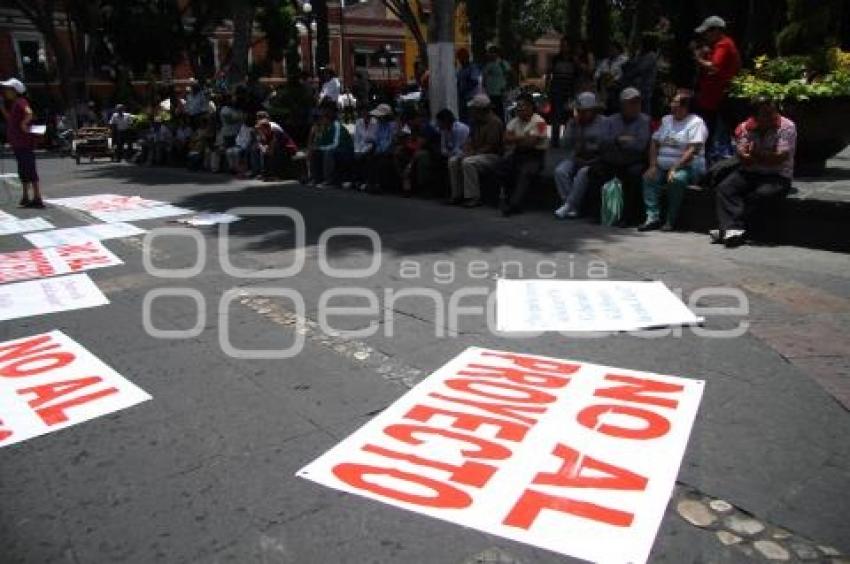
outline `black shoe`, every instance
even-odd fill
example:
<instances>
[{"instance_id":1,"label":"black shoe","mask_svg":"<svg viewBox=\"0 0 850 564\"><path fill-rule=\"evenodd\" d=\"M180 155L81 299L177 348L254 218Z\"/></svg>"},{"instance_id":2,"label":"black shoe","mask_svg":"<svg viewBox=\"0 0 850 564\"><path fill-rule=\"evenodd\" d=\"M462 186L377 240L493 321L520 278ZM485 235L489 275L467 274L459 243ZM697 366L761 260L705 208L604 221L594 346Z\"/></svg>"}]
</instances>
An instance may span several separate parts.
<instances>
[{"instance_id":1,"label":"black shoe","mask_svg":"<svg viewBox=\"0 0 850 564\"><path fill-rule=\"evenodd\" d=\"M745 243L745 233L741 231L742 232L737 232L730 235L726 234L723 240L723 244L724 244L726 248L735 248L740 246Z\"/></svg>"},{"instance_id":2,"label":"black shoe","mask_svg":"<svg viewBox=\"0 0 850 564\"><path fill-rule=\"evenodd\" d=\"M662 224L660 220L647 220L636 229L640 232L644 232L657 230L661 228Z\"/></svg>"},{"instance_id":3,"label":"black shoe","mask_svg":"<svg viewBox=\"0 0 850 564\"><path fill-rule=\"evenodd\" d=\"M31 203L31 199L24 197L19 201L18 206L18 207L23 208L29 207Z\"/></svg>"},{"instance_id":4,"label":"black shoe","mask_svg":"<svg viewBox=\"0 0 850 564\"><path fill-rule=\"evenodd\" d=\"M26 208L39 209L43 209L46 207L42 199L41 198L37 198L32 200L27 204L25 206Z\"/></svg>"},{"instance_id":5,"label":"black shoe","mask_svg":"<svg viewBox=\"0 0 850 564\"><path fill-rule=\"evenodd\" d=\"M661 228L662 233L663 232L670 232L674 231L674 226L670 223L665 223Z\"/></svg>"},{"instance_id":6,"label":"black shoe","mask_svg":"<svg viewBox=\"0 0 850 564\"><path fill-rule=\"evenodd\" d=\"M453 206L460 205L464 202L462 198L451 198L442 202L446 205L451 205Z\"/></svg>"},{"instance_id":7,"label":"black shoe","mask_svg":"<svg viewBox=\"0 0 850 564\"><path fill-rule=\"evenodd\" d=\"M483 205L483 202L479 199L472 199L468 200L463 203L463 207L468 208L472 208L479 207Z\"/></svg>"}]
</instances>

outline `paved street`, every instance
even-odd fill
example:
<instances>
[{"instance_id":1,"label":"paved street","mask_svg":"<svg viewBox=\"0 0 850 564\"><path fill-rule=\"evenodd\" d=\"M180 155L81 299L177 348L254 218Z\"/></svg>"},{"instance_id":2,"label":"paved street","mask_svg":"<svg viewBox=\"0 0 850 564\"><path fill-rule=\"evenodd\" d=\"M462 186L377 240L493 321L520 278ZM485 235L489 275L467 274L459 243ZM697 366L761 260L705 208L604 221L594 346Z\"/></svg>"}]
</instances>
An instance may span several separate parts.
<instances>
[{"instance_id":1,"label":"paved street","mask_svg":"<svg viewBox=\"0 0 850 564\"><path fill-rule=\"evenodd\" d=\"M47 158L40 163L47 198L104 193L137 195L199 210L224 211L237 206L286 206L300 211L306 223L306 263L296 276L277 280L267 272L293 263L295 230L288 218L251 216L230 226L227 255L234 265L255 274L251 279L228 276L219 259L220 237L215 229L202 229L203 250L189 237L161 236L149 255L156 268L186 268L203 259L201 274L187 279L157 278L144 270L142 236L104 242L126 265L89 272L112 303L103 307L3 322L0 342L59 328L154 398L140 405L0 450L0 563L160 562L363 563L573 562L558 555L319 486L293 475L404 394L411 385L471 345L525 352L705 380L705 393L679 474L677 490L664 518L649 561L675 564L758 561L768 554L802 560L805 547L815 547L814 559L850 552L850 260L847 255L789 247L721 248L695 233L649 233L605 228L582 221L561 224L542 211L505 219L489 208L463 210L424 200L233 180L225 176L100 163L75 166L72 161ZM606 268L608 279L661 280L687 298L703 287L741 288L748 299L746 315L707 314L706 329L719 330L750 323L743 336L707 339L689 329L646 336L501 338L490 333L483 315L463 315L451 337L452 321L439 314L432 299L398 299L376 319L361 317L331 322L343 330L379 325L376 335L356 339L324 334L317 325L318 298L331 287L363 287L383 298L386 291L414 287L435 289L446 301L462 288L494 288L498 276L536 278L540 263L554 261L557 278L587 278L589 267ZM327 228L365 225L381 236L380 269L367 279L334 280L319 270L319 237ZM141 317L147 292L176 287L198 290L203 298L203 330L192 338L164 340L148 336ZM199 320L198 303L187 296L155 300L150 319L159 330L191 329ZM683 501L722 499L764 526L754 538L724 521L694 518ZM289 347L301 325L304 352L289 360L238 359L224 353L220 344L223 322L233 347L257 350ZM328 260L336 268L365 268L370 261L369 242L360 237L331 240ZM8 200L1 207L20 217L44 216L60 228L94 222L87 215L51 205L44 213L15 209ZM267 287L297 290L305 299L302 320L289 299L259 296ZM0 252L30 248L21 236L0 237ZM241 291L221 315L222 295L234 288ZM736 305L714 295L700 304L718 307ZM487 273L469 272L468 263L486 260ZM152 220L133 223L148 229L169 223ZM467 297L466 305L484 305L484 297Z\"/></svg>"}]
</instances>

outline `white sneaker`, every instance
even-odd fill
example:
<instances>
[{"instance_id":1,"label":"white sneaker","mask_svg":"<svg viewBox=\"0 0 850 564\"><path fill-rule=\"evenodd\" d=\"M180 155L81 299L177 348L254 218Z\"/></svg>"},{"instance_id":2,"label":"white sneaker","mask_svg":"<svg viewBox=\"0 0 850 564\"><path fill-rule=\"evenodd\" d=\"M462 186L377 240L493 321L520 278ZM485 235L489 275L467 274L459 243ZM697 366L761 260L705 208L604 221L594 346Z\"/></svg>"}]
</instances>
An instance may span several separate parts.
<instances>
[{"instance_id":1,"label":"white sneaker","mask_svg":"<svg viewBox=\"0 0 850 564\"><path fill-rule=\"evenodd\" d=\"M353 187L353 183L351 182L345 182L342 184L342 188L348 190L352 189Z\"/></svg>"},{"instance_id":2,"label":"white sneaker","mask_svg":"<svg viewBox=\"0 0 850 564\"><path fill-rule=\"evenodd\" d=\"M566 213L566 218L570 219L574 219L579 217L579 214L577 210L570 208Z\"/></svg>"},{"instance_id":3,"label":"white sneaker","mask_svg":"<svg viewBox=\"0 0 850 564\"><path fill-rule=\"evenodd\" d=\"M566 203L562 205L562 206L555 210L554 215L560 219L563 219L569 216L571 212L570 204Z\"/></svg>"},{"instance_id":4,"label":"white sneaker","mask_svg":"<svg viewBox=\"0 0 850 564\"><path fill-rule=\"evenodd\" d=\"M725 231L724 236L724 240L729 239L743 238L745 231L740 229L730 229Z\"/></svg>"},{"instance_id":5,"label":"white sneaker","mask_svg":"<svg viewBox=\"0 0 850 564\"><path fill-rule=\"evenodd\" d=\"M723 236L723 232L719 229L713 229L709 231L709 236L712 243L722 243Z\"/></svg>"}]
</instances>

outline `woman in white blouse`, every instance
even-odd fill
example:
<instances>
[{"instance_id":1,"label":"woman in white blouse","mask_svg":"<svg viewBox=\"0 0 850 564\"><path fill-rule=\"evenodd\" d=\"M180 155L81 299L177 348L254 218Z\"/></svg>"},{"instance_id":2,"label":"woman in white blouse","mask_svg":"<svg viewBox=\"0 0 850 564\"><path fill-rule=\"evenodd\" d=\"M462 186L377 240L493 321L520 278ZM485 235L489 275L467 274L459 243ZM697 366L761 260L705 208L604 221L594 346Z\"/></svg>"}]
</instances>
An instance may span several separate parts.
<instances>
[{"instance_id":1,"label":"woman in white blouse","mask_svg":"<svg viewBox=\"0 0 850 564\"><path fill-rule=\"evenodd\" d=\"M705 171L705 144L708 134L707 126L700 117L690 112L691 97L689 93L679 91L671 102L671 114L664 116L658 130L653 134L649 158L650 165L643 177L643 195L646 212L646 221L637 229L644 231L660 229L668 232L674 228L687 186L697 180ZM661 218L660 195L665 186L667 190L667 202L666 219L663 223Z\"/></svg>"}]
</instances>

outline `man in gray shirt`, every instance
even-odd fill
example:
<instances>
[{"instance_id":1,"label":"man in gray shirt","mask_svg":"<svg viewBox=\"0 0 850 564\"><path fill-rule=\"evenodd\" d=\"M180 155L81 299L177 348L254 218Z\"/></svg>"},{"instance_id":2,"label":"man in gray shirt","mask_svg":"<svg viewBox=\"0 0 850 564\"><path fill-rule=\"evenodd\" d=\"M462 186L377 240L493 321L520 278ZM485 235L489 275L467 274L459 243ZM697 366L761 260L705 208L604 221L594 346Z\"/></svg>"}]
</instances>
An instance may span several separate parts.
<instances>
[{"instance_id":1,"label":"man in gray shirt","mask_svg":"<svg viewBox=\"0 0 850 564\"><path fill-rule=\"evenodd\" d=\"M568 152L568 156L557 165L554 174L556 186L563 203L554 213L559 219L579 217L582 203L588 187L588 174L592 165L598 162L601 154L602 144L607 127L606 123L607 119L599 114L600 107L595 94L591 92L582 92L576 98L574 109L574 116L565 129L562 145Z\"/></svg>"},{"instance_id":2,"label":"man in gray shirt","mask_svg":"<svg viewBox=\"0 0 850 564\"><path fill-rule=\"evenodd\" d=\"M647 166L647 152L651 134L650 129L650 118L641 112L642 100L640 92L635 87L624 88L620 95L620 112L607 119L600 160L592 166L589 172L589 185L594 189L616 177L620 180L623 186L625 204L623 224L634 223L640 221L641 183L641 176Z\"/></svg>"}]
</instances>

